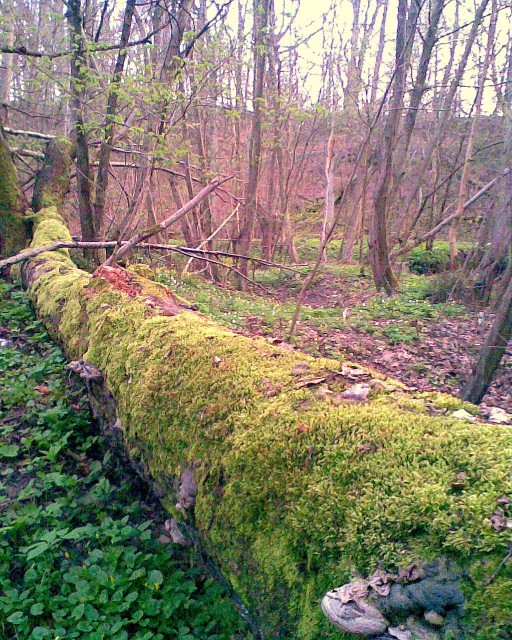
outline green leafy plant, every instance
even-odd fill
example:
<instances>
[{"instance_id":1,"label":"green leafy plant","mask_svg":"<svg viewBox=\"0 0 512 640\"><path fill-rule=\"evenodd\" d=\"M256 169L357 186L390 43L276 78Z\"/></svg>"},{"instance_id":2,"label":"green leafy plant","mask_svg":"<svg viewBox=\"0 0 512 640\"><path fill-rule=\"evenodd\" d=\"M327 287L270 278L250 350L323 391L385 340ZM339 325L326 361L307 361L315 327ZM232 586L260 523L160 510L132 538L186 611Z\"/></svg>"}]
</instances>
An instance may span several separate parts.
<instances>
[{"instance_id":1,"label":"green leafy plant","mask_svg":"<svg viewBox=\"0 0 512 640\"><path fill-rule=\"evenodd\" d=\"M122 639L151 640L224 640L250 637L221 587L203 574L174 545L158 543L153 509L141 499L143 488L115 458L102 437L98 436L87 409L83 389L69 387L63 354L52 344L41 324L34 318L24 293L0 284L0 322L13 343L0 351L0 527L0 637L24 640L81 638L80 640Z\"/></svg>"}]
</instances>

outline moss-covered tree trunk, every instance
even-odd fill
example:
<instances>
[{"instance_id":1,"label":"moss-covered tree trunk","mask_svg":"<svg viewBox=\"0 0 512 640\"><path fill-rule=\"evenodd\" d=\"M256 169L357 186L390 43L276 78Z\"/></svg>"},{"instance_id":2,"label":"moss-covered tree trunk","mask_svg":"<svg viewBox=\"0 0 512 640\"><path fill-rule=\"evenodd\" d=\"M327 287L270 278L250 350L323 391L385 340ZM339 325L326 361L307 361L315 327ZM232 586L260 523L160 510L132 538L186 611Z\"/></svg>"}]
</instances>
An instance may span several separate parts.
<instances>
[{"instance_id":1,"label":"moss-covered tree trunk","mask_svg":"<svg viewBox=\"0 0 512 640\"><path fill-rule=\"evenodd\" d=\"M94 405L107 430L122 440L133 463L152 481L181 534L203 542L237 592L258 617L265 637L302 640L347 638L324 618L319 604L325 592L350 580L354 573L368 575L379 568L394 572L407 566L394 580L412 581L414 613L434 621L429 638L453 637L484 640L510 636L512 615L510 564L505 561L510 543L512 431L509 427L465 422L442 414L461 407L461 401L443 394L407 393L396 383L387 386L376 380L368 400L353 405L340 393L352 383L353 371L334 360L318 359L256 339L239 336L192 311L163 286L117 267L101 267L92 275L78 269L65 249L38 255L23 265L23 278L41 318L75 361L73 368L87 378ZM454 563L465 594L465 610L451 588L438 589L427 574L421 583L422 562L444 556ZM69 231L56 206L44 207L36 216L32 246L45 246L49 241L70 239ZM386 613L390 625L398 625L404 602ZM357 380L373 375L359 370Z\"/></svg>"},{"instance_id":2,"label":"moss-covered tree trunk","mask_svg":"<svg viewBox=\"0 0 512 640\"><path fill-rule=\"evenodd\" d=\"M25 222L25 212L29 207L19 185L17 171L12 159L9 148L5 139L3 129L0 125L0 258L12 255L23 249L27 241L27 228Z\"/></svg>"},{"instance_id":3,"label":"moss-covered tree trunk","mask_svg":"<svg viewBox=\"0 0 512 640\"><path fill-rule=\"evenodd\" d=\"M487 639L511 631L510 577L506 565L486 584L504 557L511 531L495 524L509 512L502 496L511 496L512 433L510 428L482 424L478 426L437 414L442 407L450 411L461 406L459 400L438 394L410 394L399 389L374 391L364 404L348 404L338 393L351 382L338 361L318 359L235 334L182 306L166 288L119 268L102 268L93 276L76 268L65 250L39 255L24 268L26 283L40 315L64 345L70 358L93 363L103 374L102 382L93 381L99 411L106 409L107 427L122 436L131 459L154 480L164 504L186 531L193 524L235 589L257 614L268 638L340 638L340 633L324 619L319 604L324 591L349 580L353 572L368 574L380 566L389 569L445 555L459 564L467 595L464 638ZM33 245L41 245L58 237L67 238L70 234L55 208L46 208L38 216ZM185 505L179 489L185 472L192 474L198 486L197 497Z\"/></svg>"},{"instance_id":4,"label":"moss-covered tree trunk","mask_svg":"<svg viewBox=\"0 0 512 640\"><path fill-rule=\"evenodd\" d=\"M50 141L47 146L42 166L36 176L32 200L32 208L36 212L45 207L55 206L61 209L64 203L64 199L69 189L70 178L69 174L73 159L76 152L76 147L68 140L64 138L57 138Z\"/></svg>"}]
</instances>

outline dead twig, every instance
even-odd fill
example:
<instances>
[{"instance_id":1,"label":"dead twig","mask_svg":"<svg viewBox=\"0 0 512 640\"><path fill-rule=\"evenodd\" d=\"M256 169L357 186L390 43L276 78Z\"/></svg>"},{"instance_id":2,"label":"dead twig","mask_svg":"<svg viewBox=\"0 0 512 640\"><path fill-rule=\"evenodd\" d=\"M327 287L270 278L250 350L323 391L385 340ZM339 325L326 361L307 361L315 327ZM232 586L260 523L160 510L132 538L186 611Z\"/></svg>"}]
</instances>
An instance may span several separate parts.
<instances>
[{"instance_id":1,"label":"dead twig","mask_svg":"<svg viewBox=\"0 0 512 640\"><path fill-rule=\"evenodd\" d=\"M116 241L56 241L56 242L40 247L25 250L17 254L4 259L0 261L0 269L8 267L31 259L43 253L54 251L61 249L88 249L97 250L114 247L120 244ZM302 273L298 269L282 264L270 262L262 259L224 251L201 249L154 243L140 243L136 248L178 252L188 257L193 256L202 261L205 255L247 260L260 264L284 270L288 270L297 273ZM219 261L219 263L226 267L231 266ZM125 241L121 244L125 244L129 241Z\"/></svg>"},{"instance_id":2,"label":"dead twig","mask_svg":"<svg viewBox=\"0 0 512 640\"><path fill-rule=\"evenodd\" d=\"M511 547L506 555L500 563L498 567L494 573L486 580L485 585L487 586L491 584L497 576L500 571L507 562L512 556L512 547Z\"/></svg>"}]
</instances>

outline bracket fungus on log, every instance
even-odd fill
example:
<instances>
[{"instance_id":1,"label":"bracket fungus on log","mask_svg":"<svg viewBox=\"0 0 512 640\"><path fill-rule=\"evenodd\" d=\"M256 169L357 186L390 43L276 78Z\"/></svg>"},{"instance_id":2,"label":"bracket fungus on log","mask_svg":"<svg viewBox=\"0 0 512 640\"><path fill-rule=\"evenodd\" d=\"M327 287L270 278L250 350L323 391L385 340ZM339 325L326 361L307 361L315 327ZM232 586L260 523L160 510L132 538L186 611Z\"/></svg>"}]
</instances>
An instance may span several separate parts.
<instances>
[{"instance_id":1,"label":"bracket fungus on log","mask_svg":"<svg viewBox=\"0 0 512 640\"><path fill-rule=\"evenodd\" d=\"M307 356L266 341L235 334L190 309L163 286L118 268L92 276L74 266L66 249L41 254L22 267L27 287L41 318L64 347L71 360L91 363L104 377L89 381L96 413L120 436L133 463L152 479L172 517L180 517L175 503L194 502L194 526L231 585L259 620L265 637L307 640L347 638L323 616L319 602L329 585L348 580L355 572L369 576L379 565L391 570L406 563L431 561L442 553L461 566L466 608L458 614L465 638L495 640L511 632L510 566L500 566L511 538L510 530L494 531L489 520L499 497L511 494L512 429L498 425L474 425L445 416L429 416L426 401L455 410L467 406L451 396L373 389L364 403L335 402L331 393L318 394L315 386L297 385L298 364L306 362L308 378L330 381L325 371L340 371L340 362ZM54 206L39 211L35 220L33 247L69 237L69 231ZM193 470L194 486L179 498L176 494L185 469ZM466 473L464 486L452 485L460 472ZM382 611L382 616L391 622L395 618Z\"/></svg>"},{"instance_id":2,"label":"bracket fungus on log","mask_svg":"<svg viewBox=\"0 0 512 640\"><path fill-rule=\"evenodd\" d=\"M460 619L463 613L464 597L461 586L462 576L456 566L445 559L439 559L431 563L419 564L415 563L395 574L377 571L368 579L351 582L326 593L322 601L322 609L328 620L344 632L361 637L407 640L439 640L443 637L462 638L466 637L460 625Z\"/></svg>"}]
</instances>

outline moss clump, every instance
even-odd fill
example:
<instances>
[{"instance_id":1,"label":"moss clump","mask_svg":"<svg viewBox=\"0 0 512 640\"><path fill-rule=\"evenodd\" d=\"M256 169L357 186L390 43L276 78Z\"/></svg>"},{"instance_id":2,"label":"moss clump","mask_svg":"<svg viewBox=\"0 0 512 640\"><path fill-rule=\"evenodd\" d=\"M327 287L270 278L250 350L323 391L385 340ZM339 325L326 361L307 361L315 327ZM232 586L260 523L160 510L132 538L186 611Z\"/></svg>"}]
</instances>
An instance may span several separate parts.
<instances>
[{"instance_id":1,"label":"moss clump","mask_svg":"<svg viewBox=\"0 0 512 640\"><path fill-rule=\"evenodd\" d=\"M270 638L340 638L340 634L323 619L318 602L325 591L347 581L355 571L366 575L381 566L391 569L417 559L428 560L446 554L467 571L466 585L468 604L467 637L483 640L497 624L504 630L512 612L512 605L500 586L485 586L486 572L476 570L484 563L495 566L512 540L511 531L494 532L489 520L499 496L512 492L510 472L512 433L507 427L472 425L445 417L430 417L423 409L425 398L403 402L407 394L376 393L365 405L339 405L299 383L292 370L299 361L310 365L302 379L317 377L340 368L337 362L290 352L261 340L232 334L198 313L185 312L169 318L144 304L144 295L132 297L78 270L64 254L45 254L46 270L31 288L41 315L51 319L71 354L95 363L104 373L118 404L118 412L132 456L143 460L156 479L177 475L183 467L193 468L200 487L196 511L196 523L234 587L258 614ZM35 241L45 243L58 232L53 213L50 225L39 224ZM142 291L151 292L155 285L133 275ZM465 485L455 482L464 473ZM503 611L499 618L488 612Z\"/></svg>"}]
</instances>

